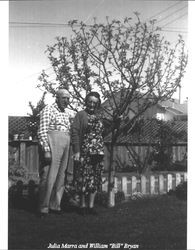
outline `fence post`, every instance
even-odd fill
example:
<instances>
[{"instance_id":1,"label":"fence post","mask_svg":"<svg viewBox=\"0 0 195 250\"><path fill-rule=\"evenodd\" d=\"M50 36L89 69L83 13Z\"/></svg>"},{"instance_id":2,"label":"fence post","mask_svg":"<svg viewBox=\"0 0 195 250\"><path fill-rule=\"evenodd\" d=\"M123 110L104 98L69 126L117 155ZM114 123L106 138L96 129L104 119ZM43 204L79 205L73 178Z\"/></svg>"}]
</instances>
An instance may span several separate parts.
<instances>
[{"instance_id":1,"label":"fence post","mask_svg":"<svg viewBox=\"0 0 195 250\"><path fill-rule=\"evenodd\" d=\"M125 196L127 196L127 177L123 176L122 179L122 191L123 191Z\"/></svg>"},{"instance_id":2,"label":"fence post","mask_svg":"<svg viewBox=\"0 0 195 250\"><path fill-rule=\"evenodd\" d=\"M115 192L113 188L110 194L110 206L113 207L115 206Z\"/></svg>"},{"instance_id":3,"label":"fence post","mask_svg":"<svg viewBox=\"0 0 195 250\"><path fill-rule=\"evenodd\" d=\"M167 174L167 190L168 192L171 188L172 190L172 175L171 174Z\"/></svg>"},{"instance_id":4,"label":"fence post","mask_svg":"<svg viewBox=\"0 0 195 250\"><path fill-rule=\"evenodd\" d=\"M150 178L150 194L155 194L155 176L151 175Z\"/></svg>"},{"instance_id":5,"label":"fence post","mask_svg":"<svg viewBox=\"0 0 195 250\"><path fill-rule=\"evenodd\" d=\"M127 195L130 196L132 195L132 178L128 178L127 181Z\"/></svg>"},{"instance_id":6,"label":"fence post","mask_svg":"<svg viewBox=\"0 0 195 250\"><path fill-rule=\"evenodd\" d=\"M163 194L164 192L164 177L161 173L159 176L159 194Z\"/></svg>"},{"instance_id":7,"label":"fence post","mask_svg":"<svg viewBox=\"0 0 195 250\"><path fill-rule=\"evenodd\" d=\"M181 177L180 173L176 173L176 186L178 186L181 182Z\"/></svg>"},{"instance_id":8,"label":"fence post","mask_svg":"<svg viewBox=\"0 0 195 250\"><path fill-rule=\"evenodd\" d=\"M132 194L136 193L137 191L137 180L135 176L132 176Z\"/></svg>"},{"instance_id":9,"label":"fence post","mask_svg":"<svg viewBox=\"0 0 195 250\"><path fill-rule=\"evenodd\" d=\"M146 176L142 175L141 178L141 190L142 194L146 194Z\"/></svg>"}]
</instances>

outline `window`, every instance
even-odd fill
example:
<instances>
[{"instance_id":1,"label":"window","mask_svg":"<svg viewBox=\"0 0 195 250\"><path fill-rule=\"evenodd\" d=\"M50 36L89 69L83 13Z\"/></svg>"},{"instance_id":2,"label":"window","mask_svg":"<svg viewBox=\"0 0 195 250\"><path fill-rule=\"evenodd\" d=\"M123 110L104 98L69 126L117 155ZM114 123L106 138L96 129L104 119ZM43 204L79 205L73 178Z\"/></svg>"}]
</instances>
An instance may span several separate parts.
<instances>
[{"instance_id":1,"label":"window","mask_svg":"<svg viewBox=\"0 0 195 250\"><path fill-rule=\"evenodd\" d=\"M157 119L160 120L165 120L164 114L162 113L157 113L156 116Z\"/></svg>"}]
</instances>

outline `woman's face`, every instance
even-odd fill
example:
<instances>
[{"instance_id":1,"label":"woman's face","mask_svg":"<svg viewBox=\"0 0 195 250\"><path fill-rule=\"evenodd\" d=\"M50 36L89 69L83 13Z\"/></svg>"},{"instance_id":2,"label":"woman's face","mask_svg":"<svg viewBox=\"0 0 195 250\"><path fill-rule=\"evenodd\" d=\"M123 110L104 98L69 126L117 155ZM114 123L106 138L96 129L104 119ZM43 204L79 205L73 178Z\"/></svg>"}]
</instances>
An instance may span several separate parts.
<instances>
[{"instance_id":1,"label":"woman's face","mask_svg":"<svg viewBox=\"0 0 195 250\"><path fill-rule=\"evenodd\" d=\"M99 99L94 96L89 96L87 100L86 107L87 111L91 114L94 113L97 108L99 103Z\"/></svg>"}]
</instances>

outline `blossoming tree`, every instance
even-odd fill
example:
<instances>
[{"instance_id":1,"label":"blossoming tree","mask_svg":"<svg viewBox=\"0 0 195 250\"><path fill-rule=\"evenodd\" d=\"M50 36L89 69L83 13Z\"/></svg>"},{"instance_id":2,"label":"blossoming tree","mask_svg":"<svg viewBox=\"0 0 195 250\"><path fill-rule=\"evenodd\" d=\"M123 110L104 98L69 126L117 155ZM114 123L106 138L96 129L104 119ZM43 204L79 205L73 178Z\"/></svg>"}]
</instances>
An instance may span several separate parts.
<instances>
[{"instance_id":1,"label":"blossoming tree","mask_svg":"<svg viewBox=\"0 0 195 250\"><path fill-rule=\"evenodd\" d=\"M171 44L162 36L159 29L152 20L147 23L141 21L138 13L135 13L135 20L131 18L125 18L123 21L106 19L106 23L97 23L95 18L93 25L87 25L83 22L79 23L75 20L68 22L72 32L70 37L57 37L54 45L48 46L46 52L50 61L55 76L55 80L50 80L50 76L43 70L39 80L39 87L51 93L59 86L67 88L71 96L70 108L77 112L84 104L84 96L93 89L98 91L105 102L102 106L102 114L108 121L109 127L112 128L110 132L110 158L108 182L109 206L114 206L114 175L115 171L113 161L113 150L119 135L124 131L130 133L135 124L148 108L152 107L160 101L170 99L180 85L187 63L187 56L185 50L185 44L180 35L176 44ZM117 122L118 126L109 126ZM128 116L129 112L134 115Z\"/></svg>"}]
</instances>

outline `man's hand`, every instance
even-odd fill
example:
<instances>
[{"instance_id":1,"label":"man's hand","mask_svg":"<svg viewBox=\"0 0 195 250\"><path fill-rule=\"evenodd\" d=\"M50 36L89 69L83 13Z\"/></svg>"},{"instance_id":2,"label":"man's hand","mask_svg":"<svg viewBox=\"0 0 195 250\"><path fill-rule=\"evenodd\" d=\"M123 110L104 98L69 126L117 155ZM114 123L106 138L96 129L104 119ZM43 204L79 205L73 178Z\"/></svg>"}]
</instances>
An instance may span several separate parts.
<instances>
[{"instance_id":1,"label":"man's hand","mask_svg":"<svg viewBox=\"0 0 195 250\"><path fill-rule=\"evenodd\" d=\"M76 161L79 161L80 159L80 152L78 152L73 155L73 159Z\"/></svg>"},{"instance_id":2,"label":"man's hand","mask_svg":"<svg viewBox=\"0 0 195 250\"><path fill-rule=\"evenodd\" d=\"M44 157L47 164L50 164L52 159L52 157L51 152L48 151L44 153Z\"/></svg>"}]
</instances>

